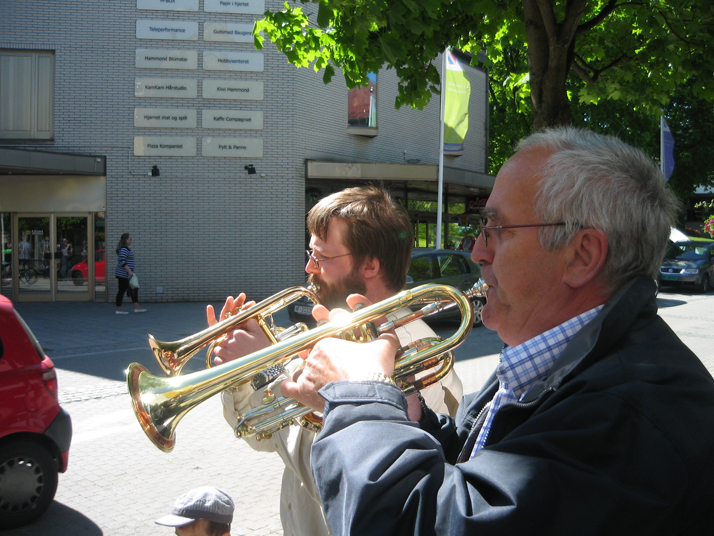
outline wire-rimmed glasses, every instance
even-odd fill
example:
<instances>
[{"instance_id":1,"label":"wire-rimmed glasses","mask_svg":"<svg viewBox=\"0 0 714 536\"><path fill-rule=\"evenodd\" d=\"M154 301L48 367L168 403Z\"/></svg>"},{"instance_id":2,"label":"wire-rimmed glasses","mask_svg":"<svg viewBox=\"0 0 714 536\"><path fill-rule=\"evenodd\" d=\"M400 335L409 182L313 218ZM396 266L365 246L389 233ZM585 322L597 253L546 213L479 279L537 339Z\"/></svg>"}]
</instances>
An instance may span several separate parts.
<instances>
[{"instance_id":1,"label":"wire-rimmed glasses","mask_svg":"<svg viewBox=\"0 0 714 536\"><path fill-rule=\"evenodd\" d=\"M485 217L481 217L481 236L483 236L484 242L484 246L488 248L488 239L489 241L491 231L499 231L506 229L537 227L562 226L566 225L566 222L547 223L525 224L499 225L487 226L485 225L487 221Z\"/></svg>"},{"instance_id":2,"label":"wire-rimmed glasses","mask_svg":"<svg viewBox=\"0 0 714 536\"><path fill-rule=\"evenodd\" d=\"M320 262L325 262L333 260L342 257L347 256L352 254L349 253L328 257L319 258L315 257L314 252L308 249L306 252L310 261L316 269L320 269Z\"/></svg>"}]
</instances>

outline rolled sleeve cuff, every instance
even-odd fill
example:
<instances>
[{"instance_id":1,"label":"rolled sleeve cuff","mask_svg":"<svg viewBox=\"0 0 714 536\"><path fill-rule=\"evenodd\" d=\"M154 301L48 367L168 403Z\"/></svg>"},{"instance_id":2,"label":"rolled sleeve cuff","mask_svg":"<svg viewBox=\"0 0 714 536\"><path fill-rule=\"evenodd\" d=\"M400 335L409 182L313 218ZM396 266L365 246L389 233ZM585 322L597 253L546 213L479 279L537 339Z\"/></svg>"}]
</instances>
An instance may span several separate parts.
<instances>
[{"instance_id":1,"label":"rolled sleeve cuff","mask_svg":"<svg viewBox=\"0 0 714 536\"><path fill-rule=\"evenodd\" d=\"M359 382L342 381L328 383L318 392L326 401L324 412L325 421L330 413L341 406L363 406L373 404L378 404L386 409L393 408L382 412L391 416L385 418L394 418L393 411L397 411L406 415L407 407L406 399L399 388L389 383L377 381L365 381ZM374 415L375 419L381 418Z\"/></svg>"}]
</instances>

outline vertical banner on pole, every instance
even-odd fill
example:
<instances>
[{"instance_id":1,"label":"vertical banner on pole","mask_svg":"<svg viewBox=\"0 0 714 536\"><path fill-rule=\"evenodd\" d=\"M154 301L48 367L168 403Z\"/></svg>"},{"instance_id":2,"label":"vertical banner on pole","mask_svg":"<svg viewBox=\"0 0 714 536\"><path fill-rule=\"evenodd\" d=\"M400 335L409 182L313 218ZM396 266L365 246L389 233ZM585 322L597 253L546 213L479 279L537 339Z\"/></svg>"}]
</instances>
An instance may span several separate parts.
<instances>
[{"instance_id":1,"label":"vertical banner on pole","mask_svg":"<svg viewBox=\"0 0 714 536\"><path fill-rule=\"evenodd\" d=\"M444 75L445 80L444 117L444 139L443 154L457 156L464 153L464 141L469 125L469 106L471 91L470 79L455 56L447 50L445 54L446 69Z\"/></svg>"},{"instance_id":2,"label":"vertical banner on pole","mask_svg":"<svg viewBox=\"0 0 714 536\"><path fill-rule=\"evenodd\" d=\"M674 156L674 140L669 127L663 116L661 118L661 170L665 177L665 181L668 182L674 168L675 163Z\"/></svg>"}]
</instances>

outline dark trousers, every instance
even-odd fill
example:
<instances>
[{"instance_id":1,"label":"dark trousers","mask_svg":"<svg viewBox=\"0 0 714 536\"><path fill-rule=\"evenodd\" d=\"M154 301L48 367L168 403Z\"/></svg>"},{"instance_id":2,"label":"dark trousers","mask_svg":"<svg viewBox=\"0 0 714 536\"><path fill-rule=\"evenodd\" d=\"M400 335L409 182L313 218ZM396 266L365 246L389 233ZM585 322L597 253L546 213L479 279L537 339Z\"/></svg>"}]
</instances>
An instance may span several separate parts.
<instances>
[{"instance_id":1,"label":"dark trousers","mask_svg":"<svg viewBox=\"0 0 714 536\"><path fill-rule=\"evenodd\" d=\"M132 303L138 303L138 289L132 289L129 284L130 278L116 277L119 287L115 302L117 307L121 307L124 293L131 299Z\"/></svg>"}]
</instances>

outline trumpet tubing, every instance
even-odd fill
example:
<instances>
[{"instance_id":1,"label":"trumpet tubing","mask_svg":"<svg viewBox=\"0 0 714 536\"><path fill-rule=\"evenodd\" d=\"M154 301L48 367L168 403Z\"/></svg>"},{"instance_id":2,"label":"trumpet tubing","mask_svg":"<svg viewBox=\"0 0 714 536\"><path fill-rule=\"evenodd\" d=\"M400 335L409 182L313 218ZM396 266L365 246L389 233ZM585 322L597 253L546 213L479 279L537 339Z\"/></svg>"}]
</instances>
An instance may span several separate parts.
<instances>
[{"instance_id":1,"label":"trumpet tubing","mask_svg":"<svg viewBox=\"0 0 714 536\"><path fill-rule=\"evenodd\" d=\"M314 286L309 287L292 287L279 292L247 309L243 310L200 332L176 341L158 341L149 333L149 345L163 371L170 376L177 376L188 360L199 352L204 347L210 345L206 355L206 365L209 369L212 365L210 360L213 348L223 340L228 332L238 327L251 318L255 319L273 345L281 339L292 335L297 331L306 331L307 327L302 323L287 329L289 333L281 334L272 322L272 314L302 297L306 297L316 303L320 303Z\"/></svg>"},{"instance_id":2,"label":"trumpet tubing","mask_svg":"<svg viewBox=\"0 0 714 536\"><path fill-rule=\"evenodd\" d=\"M459 308L462 317L459 327L452 336L442 341L425 339L400 350L396 358L394 379L406 383L406 378L433 365L440 365L438 371L414 384L409 384L402 390L408 393L434 382L447 374L454 362L450 350L463 342L470 332L473 324L473 310L469 300L484 296L485 284L481 282L467 293L447 285L428 284L404 291L383 301L342 316L338 319L239 359L208 369L177 377L163 378L151 375L146 368L137 363L130 365L127 376L128 387L135 414L145 433L157 447L166 452L171 451L175 444L175 430L182 417L195 406L227 388L248 383L255 375L269 367L286 363L301 351L310 349L320 340L330 337L353 339L355 329L362 334L360 338L370 338L423 317L432 315L455 306ZM267 434L291 423L296 416L291 413L264 427L256 425L254 421L245 419L245 435ZM389 313L411 305L426 302L431 303L411 314L375 328L374 322ZM295 404L292 408L307 413L312 410Z\"/></svg>"}]
</instances>

